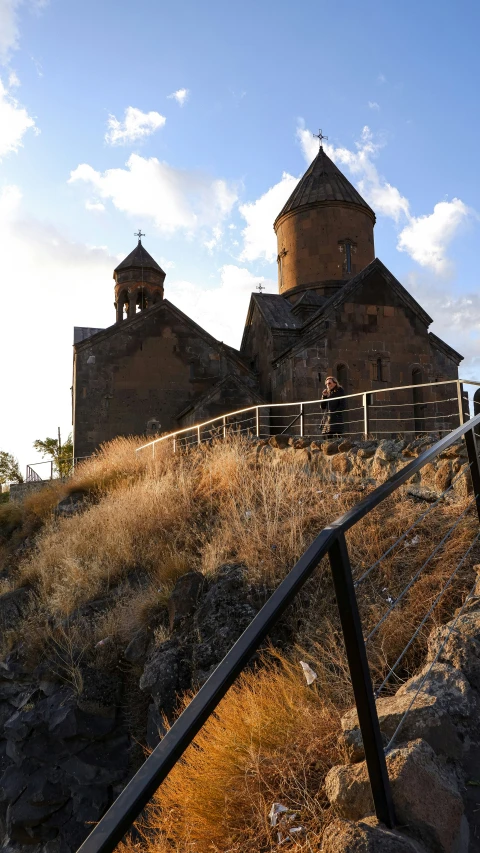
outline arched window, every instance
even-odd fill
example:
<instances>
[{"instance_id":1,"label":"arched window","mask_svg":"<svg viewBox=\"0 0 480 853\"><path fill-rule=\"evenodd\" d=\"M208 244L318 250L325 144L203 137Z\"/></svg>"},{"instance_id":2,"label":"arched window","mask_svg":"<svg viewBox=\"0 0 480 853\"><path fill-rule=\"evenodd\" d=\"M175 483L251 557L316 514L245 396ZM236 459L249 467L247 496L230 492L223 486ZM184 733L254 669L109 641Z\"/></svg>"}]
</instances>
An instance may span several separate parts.
<instances>
[{"instance_id":1,"label":"arched window","mask_svg":"<svg viewBox=\"0 0 480 853\"><path fill-rule=\"evenodd\" d=\"M346 385L347 387L348 374L346 364L341 363L336 366L336 377L339 384L347 391Z\"/></svg>"},{"instance_id":2,"label":"arched window","mask_svg":"<svg viewBox=\"0 0 480 853\"><path fill-rule=\"evenodd\" d=\"M128 318L128 311L129 301L128 292L125 290L119 294L118 302L117 311L118 320L122 320Z\"/></svg>"}]
</instances>

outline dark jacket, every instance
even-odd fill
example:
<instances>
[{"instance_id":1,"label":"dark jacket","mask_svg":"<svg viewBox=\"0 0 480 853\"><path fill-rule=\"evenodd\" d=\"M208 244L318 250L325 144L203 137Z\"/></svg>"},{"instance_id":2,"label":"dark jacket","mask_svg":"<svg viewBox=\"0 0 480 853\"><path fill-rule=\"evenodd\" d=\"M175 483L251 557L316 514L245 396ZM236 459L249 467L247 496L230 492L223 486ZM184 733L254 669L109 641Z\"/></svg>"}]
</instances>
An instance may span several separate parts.
<instances>
[{"instance_id":1,"label":"dark jacket","mask_svg":"<svg viewBox=\"0 0 480 853\"><path fill-rule=\"evenodd\" d=\"M321 409L325 411L322 421L321 434L327 436L341 435L343 431L343 412L346 407L346 401L342 398L345 394L343 387L338 385L333 388L321 402Z\"/></svg>"}]
</instances>

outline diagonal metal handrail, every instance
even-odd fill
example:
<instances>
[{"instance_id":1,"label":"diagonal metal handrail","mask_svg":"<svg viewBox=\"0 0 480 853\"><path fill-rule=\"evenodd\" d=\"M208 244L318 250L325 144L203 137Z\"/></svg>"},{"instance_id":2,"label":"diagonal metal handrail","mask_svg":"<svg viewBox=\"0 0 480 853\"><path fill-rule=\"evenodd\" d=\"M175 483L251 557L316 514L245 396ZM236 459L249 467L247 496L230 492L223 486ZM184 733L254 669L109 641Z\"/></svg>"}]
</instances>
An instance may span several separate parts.
<instances>
[{"instance_id":1,"label":"diagonal metal handrail","mask_svg":"<svg viewBox=\"0 0 480 853\"><path fill-rule=\"evenodd\" d=\"M277 622L324 557L329 555L349 666L377 817L389 826L394 825L395 818L372 685L345 538L345 533L425 465L465 435L476 502L480 521L480 474L473 430L480 425L480 413L427 449L354 507L321 531L231 649L80 847L78 853L110 853L129 829L179 759Z\"/></svg>"}]
</instances>

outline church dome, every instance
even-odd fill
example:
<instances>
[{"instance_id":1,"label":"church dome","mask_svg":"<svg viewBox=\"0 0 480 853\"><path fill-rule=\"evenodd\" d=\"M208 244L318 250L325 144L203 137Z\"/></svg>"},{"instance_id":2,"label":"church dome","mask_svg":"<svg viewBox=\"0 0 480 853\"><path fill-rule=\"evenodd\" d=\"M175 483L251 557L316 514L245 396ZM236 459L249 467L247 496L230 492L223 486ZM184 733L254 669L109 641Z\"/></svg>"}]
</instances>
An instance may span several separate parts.
<instances>
[{"instance_id":1,"label":"church dome","mask_svg":"<svg viewBox=\"0 0 480 853\"><path fill-rule=\"evenodd\" d=\"M376 217L374 212L356 189L321 148L319 152L301 179L275 220L274 227L277 236L279 293L292 298L305 289L313 289L323 296L328 296L369 264L375 258L373 231Z\"/></svg>"},{"instance_id":2,"label":"church dome","mask_svg":"<svg viewBox=\"0 0 480 853\"><path fill-rule=\"evenodd\" d=\"M282 209L276 218L274 225L275 231L278 222L286 215L311 206L322 204L328 205L339 203L353 205L364 209L370 216L375 224L375 213L366 202L355 188L342 173L321 147L317 156L313 161Z\"/></svg>"}]
</instances>

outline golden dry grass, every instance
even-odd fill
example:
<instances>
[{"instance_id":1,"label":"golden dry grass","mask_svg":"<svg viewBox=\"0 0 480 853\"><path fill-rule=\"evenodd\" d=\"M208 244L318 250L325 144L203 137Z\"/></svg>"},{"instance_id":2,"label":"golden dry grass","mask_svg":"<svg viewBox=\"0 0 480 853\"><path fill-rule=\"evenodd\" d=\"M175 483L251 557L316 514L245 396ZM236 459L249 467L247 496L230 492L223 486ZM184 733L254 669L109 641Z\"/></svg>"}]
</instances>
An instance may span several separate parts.
<instances>
[{"instance_id":1,"label":"golden dry grass","mask_svg":"<svg viewBox=\"0 0 480 853\"><path fill-rule=\"evenodd\" d=\"M308 831L309 845L319 840L327 804L322 788L326 772L340 757L337 736L339 721L338 710L316 685L307 686L299 664L295 665L276 654L265 669L245 673L229 692L196 739L195 746L188 749L182 762L176 766L157 793L143 828L145 840L141 847L149 853L227 851L254 851L276 849L278 844L277 829L272 829L268 816L273 802L280 802L297 814L292 826L301 826Z\"/></svg>"},{"instance_id":2,"label":"golden dry grass","mask_svg":"<svg viewBox=\"0 0 480 853\"><path fill-rule=\"evenodd\" d=\"M90 600L117 589L112 605L86 631L91 646L106 636L123 647L139 626L150 624L153 614L166 603L178 575L194 568L212 577L221 563L238 560L247 566L250 581L259 587L274 589L318 532L366 494L346 483L326 483L320 474L306 471L302 455L265 452L258 456L246 440L233 439L174 455L160 444L154 459L148 451L135 454L135 439L117 439L78 467L68 486L57 485L57 496L80 490L89 496L81 513L59 520L52 515L53 495L40 498L26 512L43 518L44 527L37 536L35 551L19 562L15 584L33 583L39 604L36 622L23 625L23 636L41 654L42 637L52 618L62 620ZM149 823L146 853L198 853L269 850L277 844L266 817L273 801L281 801L298 812L300 824L308 828L308 850L316 849L326 812L321 787L325 772L338 757L336 742L339 715L351 702L350 685L328 562L324 560L286 615L289 629L301 649L242 676L159 792ZM370 663L378 683L404 647L470 543L479 523L470 512L435 559L427 567L369 645ZM365 634L375 625L465 507L467 498L456 498L436 507L357 590ZM350 531L347 537L353 572L357 579L426 509L400 489ZM460 572L402 663L398 677L406 678L419 664L432 621L447 620L470 584L475 551ZM301 656L312 664L319 677L314 688L307 688L298 665ZM143 577L140 587L130 586L131 574ZM66 649L74 642L67 634Z\"/></svg>"}]
</instances>

